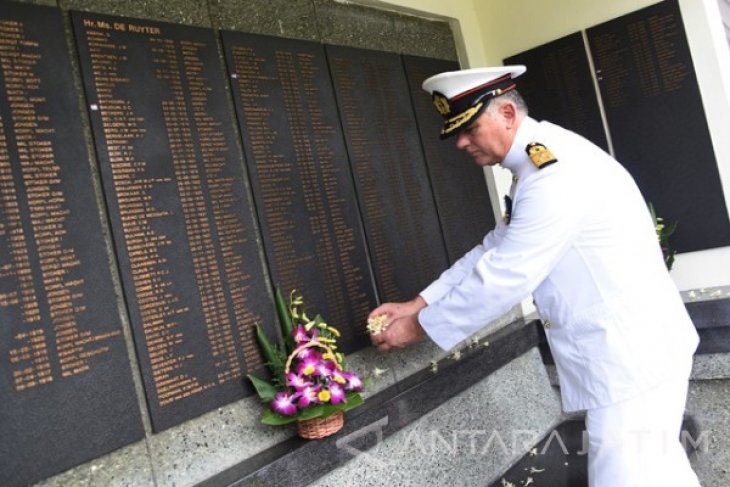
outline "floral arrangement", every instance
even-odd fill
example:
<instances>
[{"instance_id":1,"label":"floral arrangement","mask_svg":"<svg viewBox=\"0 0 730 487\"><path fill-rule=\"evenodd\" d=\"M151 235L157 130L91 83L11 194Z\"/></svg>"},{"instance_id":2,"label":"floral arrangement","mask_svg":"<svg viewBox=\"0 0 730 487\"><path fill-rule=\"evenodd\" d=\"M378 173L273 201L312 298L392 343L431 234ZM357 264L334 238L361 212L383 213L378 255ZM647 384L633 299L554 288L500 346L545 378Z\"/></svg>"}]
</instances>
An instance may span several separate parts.
<instances>
[{"instance_id":1,"label":"floral arrangement","mask_svg":"<svg viewBox=\"0 0 730 487\"><path fill-rule=\"evenodd\" d=\"M674 232L678 224L676 221L666 226L662 217L657 217L653 204L649 201L648 205L657 236L663 255L665 264L668 270L671 270L675 258L676 250L672 249L670 245L669 238Z\"/></svg>"},{"instance_id":2,"label":"floral arrangement","mask_svg":"<svg viewBox=\"0 0 730 487\"><path fill-rule=\"evenodd\" d=\"M284 343L272 344L258 325L257 338L271 375L270 382L252 375L248 376L262 401L269 403L270 407L264 411L261 420L264 424L280 425L317 418L326 418L340 411L344 412L362 404L363 400L359 393L363 387L363 382L356 374L346 371L344 354L337 352L336 340L341 335L337 329L329 325L318 314L311 320L304 311L304 299L291 291L288 306L280 290L276 289L275 298L278 317Z\"/></svg>"}]
</instances>

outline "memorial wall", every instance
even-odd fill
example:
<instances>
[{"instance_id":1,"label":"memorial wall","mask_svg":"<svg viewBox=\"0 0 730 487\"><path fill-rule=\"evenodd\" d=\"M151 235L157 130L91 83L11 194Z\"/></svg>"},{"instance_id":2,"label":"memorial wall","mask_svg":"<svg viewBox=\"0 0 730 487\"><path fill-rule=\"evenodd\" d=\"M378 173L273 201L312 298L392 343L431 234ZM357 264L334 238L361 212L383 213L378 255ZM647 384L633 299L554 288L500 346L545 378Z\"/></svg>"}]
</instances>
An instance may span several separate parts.
<instances>
[{"instance_id":1,"label":"memorial wall","mask_svg":"<svg viewBox=\"0 0 730 487\"><path fill-rule=\"evenodd\" d=\"M0 401L0 485L19 485L46 477L83 460L101 455L144 436L113 284L96 201L95 192L74 91L71 66L66 49L60 12L54 9L3 3L0 18ZM49 459L48 448L55 450Z\"/></svg>"},{"instance_id":2,"label":"memorial wall","mask_svg":"<svg viewBox=\"0 0 730 487\"><path fill-rule=\"evenodd\" d=\"M273 286L301 291L310 307L341 330L343 351L359 351L370 343L365 333L366 313L380 302L409 299L481 239L496 224L481 168L437 135L443 122L419 84L431 74L458 68L449 25L336 2L293 2L181 1L180 10L163 4L67 1L61 9L0 0L0 432L0 485L27 485L136 442L150 456L148 477L172 483L209 478L214 472L176 472L175 450L165 443L198 418L253 394L245 375L263 366L253 333L256 324L276 338ZM595 90L600 92L613 149L667 221L680 220L675 243L680 252L730 245L730 226L676 1L667 1L508 58L530 67L519 87L536 118L554 120L608 148ZM202 441L194 455L207 465L214 456L244 460L266 448L267 433L250 429L211 453Z\"/></svg>"},{"instance_id":3,"label":"memorial wall","mask_svg":"<svg viewBox=\"0 0 730 487\"><path fill-rule=\"evenodd\" d=\"M507 58L504 63L525 63L530 68L519 85L534 117L554 121L585 136L601 147L607 147L593 78L595 74L614 154L633 176L647 201L651 202L667 223L676 221L679 225L671 240L677 252L687 252L730 246L730 222L717 163L677 0L667 0ZM589 54L592 58L594 73L589 68Z\"/></svg>"},{"instance_id":4,"label":"memorial wall","mask_svg":"<svg viewBox=\"0 0 730 487\"><path fill-rule=\"evenodd\" d=\"M245 374L261 371L263 361L253 335L258 324L274 339L277 332L272 296L274 286L303 293L309 305L342 331L343 351L353 352L369 344L365 331L367 313L381 301L410 299L460 254L473 245L495 224L482 173L448 143L438 141L439 117L419 83L432 72L459 67L455 62L275 37L3 1L0 16L0 298L0 425L2 429L0 485L26 485L144 438L146 417L155 434L253 393ZM470 212L460 212L450 199L457 194L474 198ZM142 388L135 389L134 376L141 377Z\"/></svg>"}]
</instances>

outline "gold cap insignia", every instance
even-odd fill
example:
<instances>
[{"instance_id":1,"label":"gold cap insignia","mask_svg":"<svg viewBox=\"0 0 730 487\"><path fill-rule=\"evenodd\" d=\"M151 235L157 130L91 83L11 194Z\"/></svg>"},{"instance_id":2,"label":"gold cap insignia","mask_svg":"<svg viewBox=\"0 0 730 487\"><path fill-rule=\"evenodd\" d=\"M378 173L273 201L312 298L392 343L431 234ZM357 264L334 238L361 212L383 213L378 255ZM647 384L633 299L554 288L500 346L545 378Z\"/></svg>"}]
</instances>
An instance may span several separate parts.
<instances>
[{"instance_id":1,"label":"gold cap insignia","mask_svg":"<svg viewBox=\"0 0 730 487\"><path fill-rule=\"evenodd\" d=\"M475 115L483 108L484 104L483 102L479 102L478 104L449 119L445 121L445 126L442 130L442 135L449 134L472 120Z\"/></svg>"},{"instance_id":2,"label":"gold cap insignia","mask_svg":"<svg viewBox=\"0 0 730 487\"><path fill-rule=\"evenodd\" d=\"M550 164L557 162L558 159L542 144L533 142L527 145L525 149L528 156L538 169L541 169Z\"/></svg>"},{"instance_id":3,"label":"gold cap insignia","mask_svg":"<svg viewBox=\"0 0 730 487\"><path fill-rule=\"evenodd\" d=\"M434 93L432 101L435 107L442 116L446 116L450 113L451 109L448 99L444 96L438 93Z\"/></svg>"}]
</instances>

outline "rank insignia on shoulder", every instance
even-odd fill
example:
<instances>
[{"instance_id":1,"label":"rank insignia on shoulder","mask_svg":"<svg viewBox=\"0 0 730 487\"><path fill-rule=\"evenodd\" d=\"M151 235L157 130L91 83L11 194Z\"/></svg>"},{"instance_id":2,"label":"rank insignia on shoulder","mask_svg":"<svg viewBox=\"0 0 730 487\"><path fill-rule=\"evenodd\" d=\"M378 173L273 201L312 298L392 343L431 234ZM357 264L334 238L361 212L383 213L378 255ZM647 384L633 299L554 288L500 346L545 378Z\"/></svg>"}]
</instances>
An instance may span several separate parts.
<instances>
[{"instance_id":1,"label":"rank insignia on shoulder","mask_svg":"<svg viewBox=\"0 0 730 487\"><path fill-rule=\"evenodd\" d=\"M559 160L542 144L533 142L527 145L525 149L528 156L538 169L541 169Z\"/></svg>"}]
</instances>

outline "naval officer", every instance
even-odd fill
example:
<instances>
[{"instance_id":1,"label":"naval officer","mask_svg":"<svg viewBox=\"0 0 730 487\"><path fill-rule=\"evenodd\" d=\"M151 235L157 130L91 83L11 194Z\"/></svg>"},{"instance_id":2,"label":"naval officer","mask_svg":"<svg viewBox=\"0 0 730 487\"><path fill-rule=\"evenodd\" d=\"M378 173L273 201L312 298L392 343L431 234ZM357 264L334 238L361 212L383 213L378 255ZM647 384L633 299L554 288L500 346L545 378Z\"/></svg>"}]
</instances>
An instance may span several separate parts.
<instances>
[{"instance_id":1,"label":"naval officer","mask_svg":"<svg viewBox=\"0 0 730 487\"><path fill-rule=\"evenodd\" d=\"M410 302L384 304L371 312L370 317L387 315L388 329L372 338L380 352L407 346L427 336L442 348L448 350L532 294L543 322L559 376L563 409L567 412L585 410L589 447L589 480L591 487L660 486L690 487L699 485L679 441L693 354L699 338L664 264L655 230L644 200L631 176L617 161L583 137L550 123L529 118L526 105L516 90L516 78L526 70L522 65L440 73L422 83L444 120L441 138L454 137L457 147L469 153L480 167L500 164L514 175L505 218L477 245Z\"/></svg>"}]
</instances>

